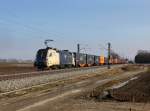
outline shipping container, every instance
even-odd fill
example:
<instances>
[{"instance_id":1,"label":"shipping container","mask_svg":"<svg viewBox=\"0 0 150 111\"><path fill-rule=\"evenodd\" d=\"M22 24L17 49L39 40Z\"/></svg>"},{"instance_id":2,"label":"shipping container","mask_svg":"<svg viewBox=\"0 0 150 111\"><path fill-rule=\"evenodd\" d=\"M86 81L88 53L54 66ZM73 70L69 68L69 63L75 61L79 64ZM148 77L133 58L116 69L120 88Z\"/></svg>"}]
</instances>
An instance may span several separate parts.
<instances>
[{"instance_id":1,"label":"shipping container","mask_svg":"<svg viewBox=\"0 0 150 111\"><path fill-rule=\"evenodd\" d=\"M86 58L87 54L79 53L74 53L75 61L77 67L85 67L87 62L87 60L86 59L88 58Z\"/></svg>"},{"instance_id":2,"label":"shipping container","mask_svg":"<svg viewBox=\"0 0 150 111\"><path fill-rule=\"evenodd\" d=\"M94 55L88 55L87 53L87 66L91 66L94 65Z\"/></svg>"},{"instance_id":3,"label":"shipping container","mask_svg":"<svg viewBox=\"0 0 150 111\"><path fill-rule=\"evenodd\" d=\"M108 58L104 57L104 65L108 64Z\"/></svg>"},{"instance_id":4,"label":"shipping container","mask_svg":"<svg viewBox=\"0 0 150 111\"><path fill-rule=\"evenodd\" d=\"M96 65L96 66L100 64L99 62L100 60L99 61L100 57L98 56L94 56L94 65Z\"/></svg>"},{"instance_id":5,"label":"shipping container","mask_svg":"<svg viewBox=\"0 0 150 111\"><path fill-rule=\"evenodd\" d=\"M104 56L100 56L100 57L99 61L100 65L104 65L105 61L105 57Z\"/></svg>"}]
</instances>

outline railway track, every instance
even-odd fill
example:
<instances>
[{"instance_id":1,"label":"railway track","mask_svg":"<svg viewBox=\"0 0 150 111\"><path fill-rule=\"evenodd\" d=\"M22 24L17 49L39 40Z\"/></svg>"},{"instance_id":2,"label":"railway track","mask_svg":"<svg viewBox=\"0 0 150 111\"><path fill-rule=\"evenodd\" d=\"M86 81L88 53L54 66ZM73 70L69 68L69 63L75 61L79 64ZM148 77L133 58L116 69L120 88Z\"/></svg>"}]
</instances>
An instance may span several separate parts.
<instances>
[{"instance_id":1,"label":"railway track","mask_svg":"<svg viewBox=\"0 0 150 111\"><path fill-rule=\"evenodd\" d=\"M14 79L18 79L32 77L39 76L48 75L52 75L60 73L64 73L76 71L82 71L83 69L83 71L88 69L92 69L103 68L107 66L92 66L94 67L89 67L79 68L75 68L65 69L53 70L43 71L39 71L24 73L18 73L14 74L0 75L0 81L2 81Z\"/></svg>"},{"instance_id":2,"label":"railway track","mask_svg":"<svg viewBox=\"0 0 150 111\"><path fill-rule=\"evenodd\" d=\"M10 97L10 101L11 100L13 99L11 97L15 96L16 100L10 102L7 100L3 99L0 106L2 111L6 110L9 111L26 111L30 110L30 106L35 106L35 110L37 110L39 106L38 107L39 103L43 103L44 106L45 108L48 103L48 107L49 107L51 101L52 105L53 106L60 106L66 102L67 104L70 103L69 99L74 99L75 102L79 96L80 99L82 99L80 97L84 97L89 96L94 89L94 92L97 87L106 89L107 87L109 88L110 86L105 85L107 84L111 85L110 83L114 83L112 86L115 84L119 84L115 81L118 81L120 84L120 81L128 79L127 80L135 76L141 72L142 71L144 71L142 69L134 72L125 72L118 74L108 74L102 72L108 71L105 69L107 68L101 68L103 69L102 71L100 67L100 70L98 69L94 72L99 74L99 76L91 76L86 78L80 78L81 74L72 78L59 79L62 81L66 81L64 82L56 82L60 80L55 80L50 83L46 84L35 85L30 87L22 88L18 90L14 90L9 92L3 93L3 97ZM129 98L127 97L120 98L124 100L125 100ZM116 68L117 70L118 66L113 66L112 70L114 68ZM66 100L64 101L59 104L60 100ZM54 100L55 99L56 104L52 101L50 100ZM50 87L52 86L49 84L53 84L54 87ZM75 91L80 91L76 93L73 93ZM30 93L31 89L34 92ZM106 76L101 76L102 73L102 75L104 74ZM44 109L42 110L46 111L48 110ZM71 74L71 78L72 76L74 74ZM55 86L54 84L56 83L57 85ZM121 64L119 67L122 67ZM73 95L74 95L75 98L73 98ZM90 71L89 76L91 73ZM38 88L37 89L37 90L34 89ZM64 106L65 108L67 107L65 106ZM20 95L21 93L21 97ZM18 95L18 99L17 97Z\"/></svg>"}]
</instances>

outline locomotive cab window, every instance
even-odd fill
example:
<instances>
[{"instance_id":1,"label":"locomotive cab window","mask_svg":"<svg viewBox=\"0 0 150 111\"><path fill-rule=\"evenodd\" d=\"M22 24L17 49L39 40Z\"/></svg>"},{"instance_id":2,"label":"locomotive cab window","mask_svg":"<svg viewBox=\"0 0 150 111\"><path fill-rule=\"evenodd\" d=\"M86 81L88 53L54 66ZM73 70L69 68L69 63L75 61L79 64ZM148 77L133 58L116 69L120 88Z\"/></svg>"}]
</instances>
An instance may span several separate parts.
<instances>
[{"instance_id":1,"label":"locomotive cab window","mask_svg":"<svg viewBox=\"0 0 150 111\"><path fill-rule=\"evenodd\" d=\"M37 59L42 59L46 58L47 52L46 50L39 50L37 54Z\"/></svg>"}]
</instances>

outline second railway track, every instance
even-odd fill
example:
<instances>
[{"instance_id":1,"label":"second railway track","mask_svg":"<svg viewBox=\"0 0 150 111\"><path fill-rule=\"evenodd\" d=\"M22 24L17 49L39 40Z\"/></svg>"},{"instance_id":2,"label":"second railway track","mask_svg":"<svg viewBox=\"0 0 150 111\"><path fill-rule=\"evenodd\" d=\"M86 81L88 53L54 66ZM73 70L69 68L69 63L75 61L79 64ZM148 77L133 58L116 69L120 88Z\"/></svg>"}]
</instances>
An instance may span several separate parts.
<instances>
[{"instance_id":1,"label":"second railway track","mask_svg":"<svg viewBox=\"0 0 150 111\"><path fill-rule=\"evenodd\" d=\"M87 67L81 68L77 68L63 69L53 70L41 71L37 71L24 73L20 73L10 74L6 74L0 75L0 81L2 81L14 79L19 79L24 78L37 76L48 75L52 75L57 74L71 72L76 71L80 71L84 70L82 71L89 69L103 68L107 66L94 66L92 67Z\"/></svg>"}]
</instances>

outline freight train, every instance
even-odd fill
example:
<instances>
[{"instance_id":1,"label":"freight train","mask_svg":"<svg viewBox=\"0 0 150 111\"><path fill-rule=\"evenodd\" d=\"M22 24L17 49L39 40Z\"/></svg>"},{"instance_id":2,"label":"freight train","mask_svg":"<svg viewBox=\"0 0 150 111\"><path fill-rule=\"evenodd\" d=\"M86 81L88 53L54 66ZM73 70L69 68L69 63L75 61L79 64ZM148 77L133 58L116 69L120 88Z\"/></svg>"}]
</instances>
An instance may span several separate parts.
<instances>
[{"instance_id":1,"label":"freight train","mask_svg":"<svg viewBox=\"0 0 150 111\"><path fill-rule=\"evenodd\" d=\"M63 68L80 67L84 67L97 66L107 64L107 58L103 56L99 56L87 54L81 53L71 52L67 50L60 50L53 48L48 47L44 49L40 49L37 51L36 58L34 64L34 66L38 69L52 69ZM113 64L117 64L120 63L116 60L114 63L113 60L111 60L110 63Z\"/></svg>"}]
</instances>

